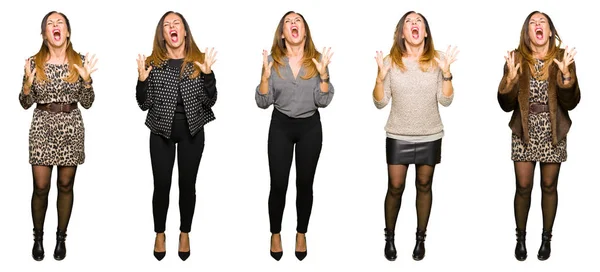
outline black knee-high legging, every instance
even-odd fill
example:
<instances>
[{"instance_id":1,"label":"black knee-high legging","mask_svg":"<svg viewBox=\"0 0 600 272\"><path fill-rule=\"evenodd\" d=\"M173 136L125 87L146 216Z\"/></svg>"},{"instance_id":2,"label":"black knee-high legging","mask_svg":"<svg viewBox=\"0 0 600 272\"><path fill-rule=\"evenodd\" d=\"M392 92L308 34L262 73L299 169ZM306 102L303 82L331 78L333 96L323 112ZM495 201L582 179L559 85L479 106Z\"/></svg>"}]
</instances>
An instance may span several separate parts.
<instances>
[{"instance_id":1,"label":"black knee-high legging","mask_svg":"<svg viewBox=\"0 0 600 272\"><path fill-rule=\"evenodd\" d=\"M154 190L152 204L153 208L154 226L155 232L160 233L164 232L166 227L166 221L169 204L169 197L176 150L177 148L177 155L179 179L179 194L180 228L180 232L190 232L196 203L196 197L195 186L198 170L204 147L204 142L205 138L203 128L192 138L186 119L175 119L173 125L170 139L151 133L150 140L150 149L152 168L154 180Z\"/></svg>"},{"instance_id":2,"label":"black knee-high legging","mask_svg":"<svg viewBox=\"0 0 600 272\"><path fill-rule=\"evenodd\" d=\"M268 203L271 233L280 233L291 165L293 159L294 145L296 146L296 188L297 232L306 234L313 203L313 182L322 145L322 130L319 112L307 118L290 118L274 108L271 121L268 140L268 152L271 183Z\"/></svg>"}]
</instances>

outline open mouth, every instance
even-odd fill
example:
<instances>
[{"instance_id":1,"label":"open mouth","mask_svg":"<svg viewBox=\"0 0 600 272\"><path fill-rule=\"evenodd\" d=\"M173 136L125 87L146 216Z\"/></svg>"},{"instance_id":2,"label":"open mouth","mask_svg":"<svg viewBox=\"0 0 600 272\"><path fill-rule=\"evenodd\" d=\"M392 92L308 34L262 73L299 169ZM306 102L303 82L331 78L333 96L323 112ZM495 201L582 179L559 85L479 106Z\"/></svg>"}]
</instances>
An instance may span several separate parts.
<instances>
[{"instance_id":1,"label":"open mouth","mask_svg":"<svg viewBox=\"0 0 600 272\"><path fill-rule=\"evenodd\" d=\"M535 34L536 38L540 40L543 39L544 35L543 30L540 28L536 28L535 30Z\"/></svg>"},{"instance_id":2,"label":"open mouth","mask_svg":"<svg viewBox=\"0 0 600 272\"><path fill-rule=\"evenodd\" d=\"M60 41L61 37L61 33L59 29L54 29L52 33L53 33L53 37L55 41Z\"/></svg>"},{"instance_id":3,"label":"open mouth","mask_svg":"<svg viewBox=\"0 0 600 272\"><path fill-rule=\"evenodd\" d=\"M418 27L412 27L411 30L412 37L415 39L418 39L419 37L419 31Z\"/></svg>"},{"instance_id":4,"label":"open mouth","mask_svg":"<svg viewBox=\"0 0 600 272\"><path fill-rule=\"evenodd\" d=\"M176 30L172 30L169 32L171 41L175 43L178 42L179 39L178 34Z\"/></svg>"},{"instance_id":5,"label":"open mouth","mask_svg":"<svg viewBox=\"0 0 600 272\"><path fill-rule=\"evenodd\" d=\"M297 38L299 35L298 31L298 27L294 26L292 26L291 29L291 33L292 37Z\"/></svg>"}]
</instances>

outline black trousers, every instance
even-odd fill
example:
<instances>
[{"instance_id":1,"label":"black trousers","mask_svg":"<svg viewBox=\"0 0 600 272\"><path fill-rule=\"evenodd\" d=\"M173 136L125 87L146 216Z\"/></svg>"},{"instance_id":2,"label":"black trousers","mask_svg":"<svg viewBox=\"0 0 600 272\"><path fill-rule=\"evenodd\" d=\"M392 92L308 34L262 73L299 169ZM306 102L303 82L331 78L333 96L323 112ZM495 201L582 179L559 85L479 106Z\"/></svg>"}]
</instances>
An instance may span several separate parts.
<instances>
[{"instance_id":1,"label":"black trousers","mask_svg":"<svg viewBox=\"0 0 600 272\"><path fill-rule=\"evenodd\" d=\"M306 234L313 203L313 183L316 169L322 146L322 130L319 112L315 112L313 116L305 118L291 118L274 108L271 121L268 140L268 153L271 184L268 204L270 221L270 233L279 233L281 228L291 165L293 158L294 144L296 148L296 188L297 232Z\"/></svg>"},{"instance_id":2,"label":"black trousers","mask_svg":"<svg viewBox=\"0 0 600 272\"><path fill-rule=\"evenodd\" d=\"M165 231L167 214L169 203L169 199L175 156L177 152L179 180L179 194L180 228L180 232L190 232L195 208L196 200L195 186L198 170L204 147L205 138L203 129L198 132L194 137L192 137L186 119L175 119L172 128L171 138L168 139L157 134L151 133L150 138L150 149L152 168L154 180L154 190L152 202L155 232L160 233Z\"/></svg>"}]
</instances>

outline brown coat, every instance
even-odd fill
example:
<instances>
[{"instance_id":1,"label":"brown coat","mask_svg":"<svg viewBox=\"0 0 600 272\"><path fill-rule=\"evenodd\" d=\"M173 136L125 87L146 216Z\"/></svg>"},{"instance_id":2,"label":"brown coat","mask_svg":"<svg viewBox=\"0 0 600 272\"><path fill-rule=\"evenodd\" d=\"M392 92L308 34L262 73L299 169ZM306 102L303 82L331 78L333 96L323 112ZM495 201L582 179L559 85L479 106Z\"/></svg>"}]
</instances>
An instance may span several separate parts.
<instances>
[{"instance_id":1,"label":"brown coat","mask_svg":"<svg viewBox=\"0 0 600 272\"><path fill-rule=\"evenodd\" d=\"M572 122L568 115L568 111L574 109L580 100L580 90L578 84L576 73L575 63L573 62L569 67L571 78L570 82L565 85L562 79L562 74L555 63L552 63L549 69L548 80L548 103L551 123L552 137L552 141L554 145L564 139L570 128ZM502 109L507 112L513 111L509 126L513 133L521 137L526 143L529 142L529 135L528 131L530 72L526 61L519 52L515 50L515 63L522 63L516 79L507 86L508 69L507 65L504 66L504 74L498 88L498 100ZM558 61L562 60L564 53L564 49L560 49L558 56Z\"/></svg>"}]
</instances>

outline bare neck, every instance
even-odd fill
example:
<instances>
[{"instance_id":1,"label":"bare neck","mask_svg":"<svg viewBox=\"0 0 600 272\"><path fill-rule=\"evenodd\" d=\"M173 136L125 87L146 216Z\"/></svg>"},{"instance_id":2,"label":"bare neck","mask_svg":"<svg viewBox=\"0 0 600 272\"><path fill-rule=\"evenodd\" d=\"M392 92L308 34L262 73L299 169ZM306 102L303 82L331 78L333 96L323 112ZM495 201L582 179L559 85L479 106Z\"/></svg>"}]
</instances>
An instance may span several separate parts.
<instances>
[{"instance_id":1,"label":"bare neck","mask_svg":"<svg viewBox=\"0 0 600 272\"><path fill-rule=\"evenodd\" d=\"M548 48L549 46L547 44L539 46L532 44L531 43L532 55L537 59L541 59L545 58L548 52Z\"/></svg>"},{"instance_id":2,"label":"bare neck","mask_svg":"<svg viewBox=\"0 0 600 272\"><path fill-rule=\"evenodd\" d=\"M167 55L169 59L181 59L185 58L185 41L182 45L177 48L173 48L168 46L166 47L167 51Z\"/></svg>"},{"instance_id":3,"label":"bare neck","mask_svg":"<svg viewBox=\"0 0 600 272\"><path fill-rule=\"evenodd\" d=\"M289 45L286 41L286 47L287 49L286 56L291 59L302 59L304 52L304 42L303 42L299 45Z\"/></svg>"},{"instance_id":4,"label":"bare neck","mask_svg":"<svg viewBox=\"0 0 600 272\"><path fill-rule=\"evenodd\" d=\"M409 59L418 60L423 53L424 49L424 43L418 44L420 45L412 45L405 42L405 45L407 49L406 56Z\"/></svg>"},{"instance_id":5,"label":"bare neck","mask_svg":"<svg viewBox=\"0 0 600 272\"><path fill-rule=\"evenodd\" d=\"M64 44L58 47L52 46L48 46L49 52L49 57L47 61L48 63L57 64L63 64L67 62L67 58L66 53L67 43Z\"/></svg>"}]
</instances>

